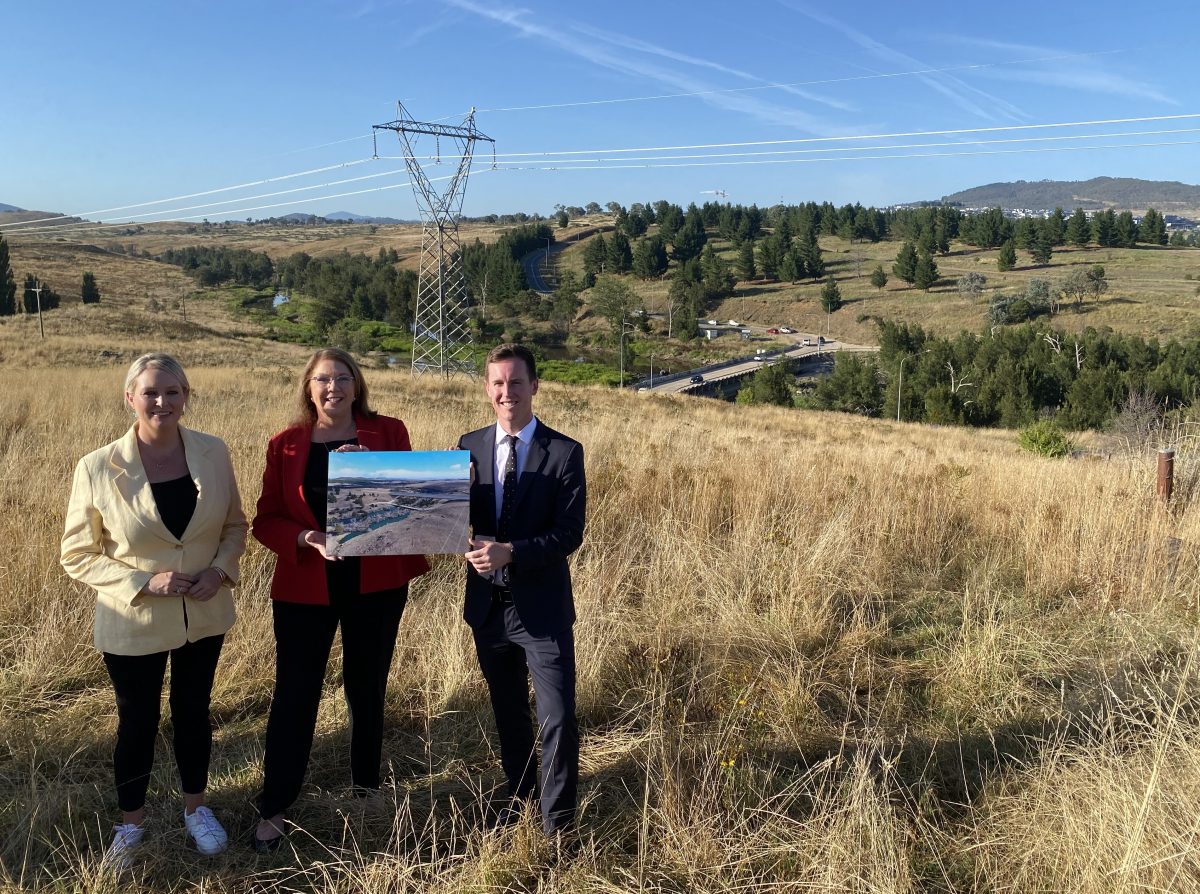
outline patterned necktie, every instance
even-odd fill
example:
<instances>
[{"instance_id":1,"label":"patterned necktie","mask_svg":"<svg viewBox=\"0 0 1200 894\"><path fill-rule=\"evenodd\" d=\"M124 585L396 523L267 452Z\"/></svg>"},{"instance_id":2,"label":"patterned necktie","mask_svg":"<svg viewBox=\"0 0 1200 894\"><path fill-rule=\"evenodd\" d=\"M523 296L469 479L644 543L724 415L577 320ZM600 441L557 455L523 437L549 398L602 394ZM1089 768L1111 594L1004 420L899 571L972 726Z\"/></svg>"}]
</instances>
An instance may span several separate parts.
<instances>
[{"instance_id":1,"label":"patterned necktie","mask_svg":"<svg viewBox=\"0 0 1200 894\"><path fill-rule=\"evenodd\" d=\"M497 540L501 542L507 542L516 500L517 478L516 462L518 438L513 435L506 435L502 441L508 445L509 450L504 469L504 474L502 486L502 505L497 527Z\"/></svg>"}]
</instances>

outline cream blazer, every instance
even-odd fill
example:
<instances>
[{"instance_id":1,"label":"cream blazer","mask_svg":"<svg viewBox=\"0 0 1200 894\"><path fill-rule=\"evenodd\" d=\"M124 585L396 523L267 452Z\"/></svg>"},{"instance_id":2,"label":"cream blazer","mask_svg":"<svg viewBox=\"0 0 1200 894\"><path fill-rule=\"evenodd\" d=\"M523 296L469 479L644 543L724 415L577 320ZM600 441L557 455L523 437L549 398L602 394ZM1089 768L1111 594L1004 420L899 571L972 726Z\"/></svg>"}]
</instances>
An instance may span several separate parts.
<instances>
[{"instance_id":1,"label":"cream blazer","mask_svg":"<svg viewBox=\"0 0 1200 894\"><path fill-rule=\"evenodd\" d=\"M187 642L227 632L235 620L231 586L237 580L239 559L244 551L247 529L228 449L219 438L180 427L188 468L198 492L195 511L182 539L175 538L161 520L137 446L134 427L121 438L81 458L75 470L59 558L68 575L96 591L94 645L100 651L123 655L141 655L175 649ZM171 570L195 575L211 566L222 569L229 579L209 601L141 593L153 574Z\"/></svg>"}]
</instances>

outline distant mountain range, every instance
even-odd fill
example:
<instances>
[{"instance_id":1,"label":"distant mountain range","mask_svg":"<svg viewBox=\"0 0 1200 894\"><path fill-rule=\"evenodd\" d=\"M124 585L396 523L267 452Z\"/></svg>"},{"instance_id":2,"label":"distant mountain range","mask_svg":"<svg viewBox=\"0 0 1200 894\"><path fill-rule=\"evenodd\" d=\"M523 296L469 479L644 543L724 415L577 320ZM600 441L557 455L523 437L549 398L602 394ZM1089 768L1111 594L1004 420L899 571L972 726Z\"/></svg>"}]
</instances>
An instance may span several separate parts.
<instances>
[{"instance_id":1,"label":"distant mountain range","mask_svg":"<svg viewBox=\"0 0 1200 894\"><path fill-rule=\"evenodd\" d=\"M10 205L4 203L0 203L0 212L19 212L25 210L18 207Z\"/></svg>"},{"instance_id":2,"label":"distant mountain range","mask_svg":"<svg viewBox=\"0 0 1200 894\"><path fill-rule=\"evenodd\" d=\"M380 217L366 216L344 211L340 211L322 215L326 220L342 221L358 223L377 224L393 224L408 223L409 221L387 217Z\"/></svg>"},{"instance_id":3,"label":"distant mountain range","mask_svg":"<svg viewBox=\"0 0 1200 894\"><path fill-rule=\"evenodd\" d=\"M1062 208L1068 213L1077 208L1096 210L1111 208L1117 210L1144 211L1151 206L1164 213L1200 212L1200 187L1176 181L1154 181L1129 178L1098 177L1084 181L1057 181L1051 180L996 183L964 190L943 197L942 201L957 203L965 207L992 207L1040 209Z\"/></svg>"}]
</instances>

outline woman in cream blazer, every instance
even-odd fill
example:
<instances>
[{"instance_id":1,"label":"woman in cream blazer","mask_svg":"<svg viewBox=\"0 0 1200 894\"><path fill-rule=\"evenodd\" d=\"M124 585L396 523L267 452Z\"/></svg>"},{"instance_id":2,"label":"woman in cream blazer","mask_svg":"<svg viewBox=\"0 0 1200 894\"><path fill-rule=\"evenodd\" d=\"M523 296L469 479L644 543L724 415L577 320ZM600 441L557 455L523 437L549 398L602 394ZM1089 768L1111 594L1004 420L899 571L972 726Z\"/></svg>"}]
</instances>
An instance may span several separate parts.
<instances>
[{"instance_id":1,"label":"woman in cream blazer","mask_svg":"<svg viewBox=\"0 0 1200 894\"><path fill-rule=\"evenodd\" d=\"M215 855L227 847L227 835L204 803L212 735L208 704L223 638L234 622L232 590L244 546L247 528L227 447L219 438L184 428L178 423L190 394L186 375L174 357L150 353L133 362L126 379L125 398L137 419L125 436L83 457L76 467L61 547L61 563L70 576L94 589L96 596L94 644L102 654L116 693L118 724L114 763L119 806L123 815L109 850L110 859L125 866L144 835L145 799L159 724L161 693L167 661L171 661L171 704L175 754L185 799L184 824L200 853Z\"/></svg>"}]
</instances>

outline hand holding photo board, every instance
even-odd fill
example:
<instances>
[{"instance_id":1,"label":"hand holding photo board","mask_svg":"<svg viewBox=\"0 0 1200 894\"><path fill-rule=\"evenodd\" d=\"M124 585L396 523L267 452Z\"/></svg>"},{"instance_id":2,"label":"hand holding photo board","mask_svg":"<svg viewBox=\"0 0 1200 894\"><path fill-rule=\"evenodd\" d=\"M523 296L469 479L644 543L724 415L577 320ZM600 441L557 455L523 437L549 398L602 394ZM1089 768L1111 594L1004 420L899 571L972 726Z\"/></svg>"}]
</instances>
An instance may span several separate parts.
<instances>
[{"instance_id":1,"label":"hand holding photo board","mask_svg":"<svg viewBox=\"0 0 1200 894\"><path fill-rule=\"evenodd\" d=\"M328 534L336 540L334 555L348 556L462 553L467 549L469 518L470 451L377 451L334 453L329 456L327 520Z\"/></svg>"}]
</instances>

